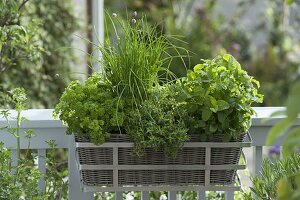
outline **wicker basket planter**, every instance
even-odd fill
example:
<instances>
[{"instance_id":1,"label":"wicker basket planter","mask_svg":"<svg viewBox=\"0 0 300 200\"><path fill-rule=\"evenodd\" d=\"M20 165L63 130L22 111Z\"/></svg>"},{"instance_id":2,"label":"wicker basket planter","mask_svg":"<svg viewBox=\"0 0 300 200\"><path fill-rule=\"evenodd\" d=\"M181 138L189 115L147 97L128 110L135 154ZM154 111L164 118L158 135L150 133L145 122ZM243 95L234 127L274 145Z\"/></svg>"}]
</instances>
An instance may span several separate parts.
<instances>
[{"instance_id":1,"label":"wicker basket planter","mask_svg":"<svg viewBox=\"0 0 300 200\"><path fill-rule=\"evenodd\" d=\"M192 137L190 141L186 143L175 159L167 158L163 152L155 152L150 149L146 149L144 156L140 157L135 156L133 149L133 143L124 135L112 135L110 140L99 146L90 143L88 138L84 137L75 136L75 140L77 157L77 161L80 173L82 186L84 191L117 191L140 190L138 191L149 190L154 191L167 189L178 190L237 190L240 188L234 184L237 169L245 169L245 164L240 165L239 162L242 151L242 147L247 147L251 146L251 141L249 133L241 136L239 140L225 143L220 141L220 137L216 136L213 141L207 142L195 142L198 138ZM229 189L223 189L225 185ZM246 136L250 138L246 141Z\"/></svg>"}]
</instances>

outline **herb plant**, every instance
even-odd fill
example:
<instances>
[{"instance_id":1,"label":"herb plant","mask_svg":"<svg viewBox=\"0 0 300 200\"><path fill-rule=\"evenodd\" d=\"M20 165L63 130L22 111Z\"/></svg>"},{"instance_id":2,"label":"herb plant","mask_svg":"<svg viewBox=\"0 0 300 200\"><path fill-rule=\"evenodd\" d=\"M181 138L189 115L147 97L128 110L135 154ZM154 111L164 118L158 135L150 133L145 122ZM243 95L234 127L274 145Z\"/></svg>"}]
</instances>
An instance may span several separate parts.
<instances>
[{"instance_id":1,"label":"herb plant","mask_svg":"<svg viewBox=\"0 0 300 200\"><path fill-rule=\"evenodd\" d=\"M299 199L299 193L292 194L291 192L299 189L299 184L300 158L300 154L294 154L282 160L276 160L272 163L265 159L262 166L261 176L256 176L251 178L252 183L252 187L250 187L251 191L260 199L272 200L275 199ZM289 196L283 196L289 193ZM289 192L284 194L287 190Z\"/></svg>"},{"instance_id":2,"label":"herb plant","mask_svg":"<svg viewBox=\"0 0 300 200\"><path fill-rule=\"evenodd\" d=\"M185 112L182 108L180 104L174 99L173 94L169 92L167 87L157 87L153 89L152 99L147 100L140 104L140 106L130 112L128 116L128 124L126 127L126 132L135 144L135 149L138 155L143 155L145 148L152 148L157 151L162 149L168 156L175 157L177 153L188 139L187 130L188 130L185 126L182 116Z\"/></svg>"},{"instance_id":3,"label":"herb plant","mask_svg":"<svg viewBox=\"0 0 300 200\"><path fill-rule=\"evenodd\" d=\"M124 101L114 94L111 87L103 82L102 82L100 73L94 73L84 84L80 84L79 81L74 81L67 87L54 111L55 118L59 114L60 119L68 126L67 133L70 134L75 133L84 136L90 136L92 142L99 144L103 143L105 139L109 137L110 133L116 132L118 133L120 127L122 127L124 119L124 114L122 111Z\"/></svg>"},{"instance_id":4,"label":"herb plant","mask_svg":"<svg viewBox=\"0 0 300 200\"><path fill-rule=\"evenodd\" d=\"M145 16L138 20L137 12L134 14L132 19L124 20L119 19L115 12L112 18L108 15L115 32L111 40L108 35L104 45L99 47L103 57L103 71L105 78L111 85L119 96L126 98L129 98L135 101L140 101L147 98L147 90L151 89L158 81L158 73L162 71L165 72L169 70L163 67L167 65L171 58L167 56L166 49L175 48L165 35L156 31L156 27L148 26Z\"/></svg>"},{"instance_id":5,"label":"herb plant","mask_svg":"<svg viewBox=\"0 0 300 200\"><path fill-rule=\"evenodd\" d=\"M9 110L1 110L0 115L6 119L7 123L6 127L1 127L0 131L5 131L8 133L13 135L16 140L17 146L17 162L12 162L11 152L10 149L5 148L3 143L1 141L0 144L0 199L31 199L35 200L42 199L48 200L53 199L62 199L67 197L67 183L64 179L66 174L61 173L57 167L56 161L53 155L55 145L53 141L49 141L50 150L47 154L51 156L46 158L46 167L47 171L44 177L37 168L34 162L33 158L37 158L34 152L30 151L30 140L34 135L33 130L26 130L26 138L29 140L28 147L25 152L22 152L20 148L20 133L21 123L26 120L21 114L22 111L26 109L27 103L27 97L23 88L17 88L9 92L12 94L6 96L6 98L11 105L16 111L16 118L11 118ZM46 186L41 191L38 186L38 183L41 178L45 179ZM16 127L10 123L10 119L15 119L17 123Z\"/></svg>"},{"instance_id":6,"label":"herb plant","mask_svg":"<svg viewBox=\"0 0 300 200\"><path fill-rule=\"evenodd\" d=\"M220 133L223 135L223 140L228 141L232 138L238 138L242 132L243 133L249 129L251 116L254 112L253 108L250 107L253 102L262 102L262 95L258 93L259 82L252 77L248 75L246 71L242 70L240 64L230 54L221 55L212 60L203 60L203 63L195 66L193 71L188 71L187 76L179 80L174 87L178 101L184 103L188 114L186 121L190 134L201 134L200 140L205 141L210 140L213 134Z\"/></svg>"},{"instance_id":7,"label":"herb plant","mask_svg":"<svg viewBox=\"0 0 300 200\"><path fill-rule=\"evenodd\" d=\"M168 69L168 62L171 58L166 55L166 49L171 48L176 48L169 41L167 37L156 32L155 27L148 26L144 17L139 19L136 12L131 19L123 20L118 18L117 13L107 17L116 31L113 39L107 39L104 45L98 47L103 55L102 65L103 69L102 73L92 75L83 85L76 81L72 82L65 91L54 111L54 116L59 116L62 121L68 126L67 134L75 133L81 135L90 136L92 142L99 144L103 143L108 136L112 133L121 133L126 129L136 142L140 139L132 133L138 129L135 123L144 124L146 118L154 119L147 124L148 128L151 122L153 126L151 132L154 132L160 125L154 127L158 120L165 120L164 124L166 124L162 133L160 143L156 147L160 149L163 147L167 149L165 144L172 144L177 141L176 147L181 147L184 139L188 136L178 136L186 129L183 123L177 124L177 118L175 120L171 109L166 113L166 108L172 105L163 105L144 116L140 114L146 114L146 109L150 108L154 109L153 105L149 104L155 104L151 92L155 86L159 86L160 80L165 82L165 78L159 77L159 75L166 76L170 75ZM181 131L176 138L171 140L171 136L162 136L170 129L174 132L177 127ZM137 148L140 152L151 144L148 141ZM145 129L145 127L141 127L139 133ZM132 117L138 121L134 122L131 118ZM153 114L162 116L151 116Z\"/></svg>"},{"instance_id":8,"label":"herb plant","mask_svg":"<svg viewBox=\"0 0 300 200\"><path fill-rule=\"evenodd\" d=\"M188 71L187 76L180 79L174 77L170 82L166 78L173 75L168 70L171 58L166 53L168 48L177 48L170 42L169 38L156 32L154 27L148 27L145 17L138 20L137 13L134 13L132 19L126 21L122 20L114 13L112 17L108 16L115 31L115 38L107 40L105 44L99 47L103 57L102 64L102 73L92 75L85 83L81 84L77 81L72 82L62 96L54 112L54 116L58 116L68 126L67 133L73 133L90 137L93 143L102 144L111 133L126 133L135 145L135 151L138 155L142 155L147 147L156 150L163 150L166 155L174 158L185 142L189 140L189 134L199 134L202 141L209 141L214 134L219 133L223 135L223 140L228 141L232 138L236 139L250 127L250 118L254 111L251 107L251 102L262 102L262 95L258 94L257 89L259 83L245 72L237 61L229 54L222 55L212 60L204 60L203 64L196 65L193 71ZM164 73L166 77L161 76Z\"/></svg>"}]
</instances>

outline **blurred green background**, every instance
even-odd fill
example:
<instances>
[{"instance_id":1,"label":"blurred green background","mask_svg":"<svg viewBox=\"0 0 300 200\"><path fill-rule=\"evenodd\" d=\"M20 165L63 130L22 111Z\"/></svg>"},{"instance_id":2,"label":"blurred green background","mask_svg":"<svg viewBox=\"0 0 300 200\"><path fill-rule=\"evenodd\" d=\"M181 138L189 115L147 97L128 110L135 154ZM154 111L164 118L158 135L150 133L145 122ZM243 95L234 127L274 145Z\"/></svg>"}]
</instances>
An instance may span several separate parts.
<instances>
[{"instance_id":1,"label":"blurred green background","mask_svg":"<svg viewBox=\"0 0 300 200\"><path fill-rule=\"evenodd\" d=\"M296 0L291 7L286 6L282 0L238 0L232 1L218 0L105 0L105 9L110 13L116 12L119 17L131 17L132 11L138 11L138 16L146 15L150 24L157 25L157 31L161 31L166 34L175 36L177 40L173 40L174 44L187 50L180 50L181 54L189 56L182 59L174 57L171 68L178 76L184 75L187 68L191 68L203 59L214 58L218 53L227 52L235 56L245 69L261 83L260 92L264 94L264 103L258 106L284 106L289 87L299 75L300 53L299 31L300 25L300 16L297 12L300 2ZM77 65L74 44L74 33L79 30L86 33L79 40L89 39L93 29L89 24L91 17L91 0L83 0L86 9L85 24L80 23L82 15L74 11L76 5L70 0L61 1L57 0L30 0L19 10L18 6L24 1L20 0L8 1L10 6L1 1L0 6L1 13L0 24L0 91L4 92L20 86L25 88L31 101L31 107L38 108L44 107L53 108L67 84L73 79L71 66ZM86 42L87 47L86 58L90 52L91 45ZM86 69L90 63L80 65ZM171 55L177 56L178 52L172 51ZM20 38L14 37L17 32ZM20 34L21 30L25 30L24 34Z\"/></svg>"}]
</instances>

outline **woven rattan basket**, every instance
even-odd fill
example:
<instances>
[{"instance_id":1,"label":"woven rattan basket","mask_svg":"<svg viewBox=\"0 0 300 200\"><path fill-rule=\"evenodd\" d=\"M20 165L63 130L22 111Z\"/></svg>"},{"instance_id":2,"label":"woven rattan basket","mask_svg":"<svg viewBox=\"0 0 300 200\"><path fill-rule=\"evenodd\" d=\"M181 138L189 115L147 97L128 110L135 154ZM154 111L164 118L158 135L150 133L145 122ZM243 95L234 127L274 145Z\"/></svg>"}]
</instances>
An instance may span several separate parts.
<instances>
[{"instance_id":1,"label":"woven rattan basket","mask_svg":"<svg viewBox=\"0 0 300 200\"><path fill-rule=\"evenodd\" d=\"M133 144L127 136L118 134L112 135L110 139L103 144L99 146L92 144L87 137L83 137L75 136L75 140L77 155L77 160L83 189L87 191L117 191L140 190L146 187L150 187L152 191L166 189L170 188L174 189L175 187L179 190L199 190L200 187L209 187L213 190L210 186L231 185L234 183L237 169L245 169L245 164L239 164L242 148L251 146L251 139L249 133L241 135L239 140L225 143L221 141L221 136L216 135L210 142L195 142L199 141L196 136L191 137L190 142L186 143L175 159L165 156L163 152L156 152L151 149L146 149L144 156L140 157L135 156L133 149ZM246 142L245 138L247 134L249 138Z\"/></svg>"}]
</instances>

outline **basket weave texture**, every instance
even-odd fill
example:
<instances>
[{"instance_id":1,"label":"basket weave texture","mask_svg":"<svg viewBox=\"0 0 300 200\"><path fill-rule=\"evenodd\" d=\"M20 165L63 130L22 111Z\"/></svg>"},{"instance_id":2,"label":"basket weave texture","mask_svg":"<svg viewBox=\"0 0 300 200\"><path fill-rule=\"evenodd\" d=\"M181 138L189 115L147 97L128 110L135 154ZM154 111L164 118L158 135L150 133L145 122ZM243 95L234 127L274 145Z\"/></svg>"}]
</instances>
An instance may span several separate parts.
<instances>
[{"instance_id":1,"label":"basket weave texture","mask_svg":"<svg viewBox=\"0 0 300 200\"><path fill-rule=\"evenodd\" d=\"M191 136L190 141L186 143L181 151L179 151L175 159L168 157L161 151L154 151L150 148L146 149L144 155L140 157L136 156L134 152L133 144L126 135L113 134L110 139L105 142L104 145L97 146L90 143L89 137L75 136L76 148L82 184L89 186L121 187L154 186L180 186L229 185L234 183L236 173L241 153L243 145L238 145L244 143L246 134L242 134L240 138L229 142L222 146L222 135L215 135L211 141L202 144L196 136ZM212 145L211 148L209 144L219 143L221 146Z\"/></svg>"}]
</instances>

